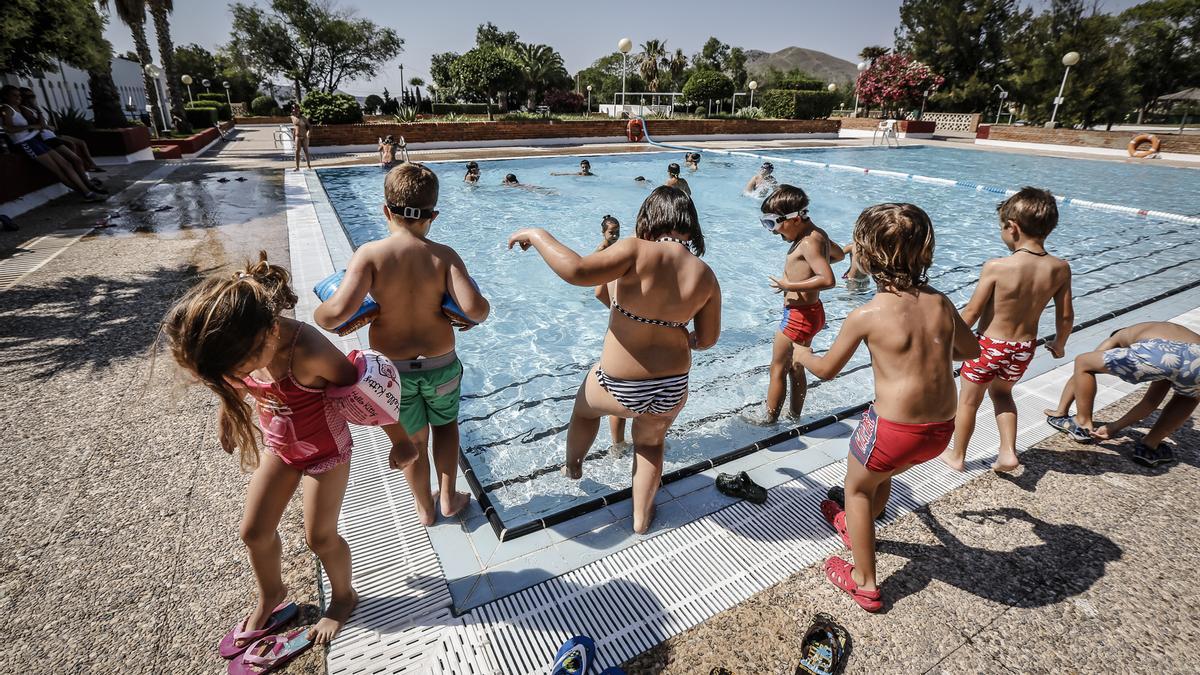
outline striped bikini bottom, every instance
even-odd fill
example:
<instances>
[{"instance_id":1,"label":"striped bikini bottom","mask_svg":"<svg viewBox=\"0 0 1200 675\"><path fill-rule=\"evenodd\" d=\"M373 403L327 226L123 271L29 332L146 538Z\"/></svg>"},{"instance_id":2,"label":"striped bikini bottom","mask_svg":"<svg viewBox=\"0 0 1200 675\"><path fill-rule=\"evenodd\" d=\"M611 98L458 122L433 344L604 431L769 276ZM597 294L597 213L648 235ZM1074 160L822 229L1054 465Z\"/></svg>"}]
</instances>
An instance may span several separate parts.
<instances>
[{"instance_id":1,"label":"striped bikini bottom","mask_svg":"<svg viewBox=\"0 0 1200 675\"><path fill-rule=\"evenodd\" d=\"M643 380L627 380L608 376L597 366L596 373L599 384L624 407L637 414L664 414L676 408L687 394L688 374Z\"/></svg>"}]
</instances>

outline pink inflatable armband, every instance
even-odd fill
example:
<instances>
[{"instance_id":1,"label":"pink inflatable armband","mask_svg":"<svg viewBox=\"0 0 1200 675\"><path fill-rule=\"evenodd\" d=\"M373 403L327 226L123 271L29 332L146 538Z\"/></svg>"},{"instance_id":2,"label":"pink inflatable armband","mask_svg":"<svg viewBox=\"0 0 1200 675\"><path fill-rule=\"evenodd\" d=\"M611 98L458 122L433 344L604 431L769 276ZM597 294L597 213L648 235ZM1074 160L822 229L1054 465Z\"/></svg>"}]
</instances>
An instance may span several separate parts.
<instances>
[{"instance_id":1,"label":"pink inflatable armband","mask_svg":"<svg viewBox=\"0 0 1200 675\"><path fill-rule=\"evenodd\" d=\"M401 387L394 364L384 354L371 350L354 350L347 356L357 367L358 381L354 384L343 387L330 387L326 389L326 397L337 412L352 424L368 426L382 426L397 423L400 415Z\"/></svg>"}]
</instances>

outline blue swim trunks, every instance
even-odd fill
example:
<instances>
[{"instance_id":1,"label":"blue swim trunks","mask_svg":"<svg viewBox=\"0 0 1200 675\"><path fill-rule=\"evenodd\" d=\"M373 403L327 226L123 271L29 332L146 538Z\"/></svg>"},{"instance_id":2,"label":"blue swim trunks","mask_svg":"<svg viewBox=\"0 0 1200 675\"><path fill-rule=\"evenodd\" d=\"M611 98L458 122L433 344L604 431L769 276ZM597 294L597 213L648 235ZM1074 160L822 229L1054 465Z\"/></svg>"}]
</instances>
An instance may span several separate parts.
<instances>
[{"instance_id":1,"label":"blue swim trunks","mask_svg":"<svg viewBox=\"0 0 1200 675\"><path fill-rule=\"evenodd\" d=\"M1196 344L1159 339L1151 339L1133 344L1128 348L1120 348L1104 351L1103 358L1106 369L1112 374L1127 382L1140 383L1164 380L1168 381L1177 395L1200 399L1200 344Z\"/></svg>"}]
</instances>

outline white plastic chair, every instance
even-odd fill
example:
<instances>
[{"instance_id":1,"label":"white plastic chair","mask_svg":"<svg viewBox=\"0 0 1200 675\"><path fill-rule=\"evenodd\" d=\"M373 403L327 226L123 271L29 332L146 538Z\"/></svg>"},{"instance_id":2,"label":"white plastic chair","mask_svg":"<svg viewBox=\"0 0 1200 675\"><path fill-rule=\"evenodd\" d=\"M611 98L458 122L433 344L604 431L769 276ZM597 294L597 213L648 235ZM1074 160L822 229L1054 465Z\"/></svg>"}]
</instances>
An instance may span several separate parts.
<instances>
[{"instance_id":1,"label":"white plastic chair","mask_svg":"<svg viewBox=\"0 0 1200 675\"><path fill-rule=\"evenodd\" d=\"M873 133L872 140L872 145L877 145L877 140L881 140L883 144L889 147L894 143L896 148L900 146L896 129L896 119L886 119L879 122Z\"/></svg>"}]
</instances>

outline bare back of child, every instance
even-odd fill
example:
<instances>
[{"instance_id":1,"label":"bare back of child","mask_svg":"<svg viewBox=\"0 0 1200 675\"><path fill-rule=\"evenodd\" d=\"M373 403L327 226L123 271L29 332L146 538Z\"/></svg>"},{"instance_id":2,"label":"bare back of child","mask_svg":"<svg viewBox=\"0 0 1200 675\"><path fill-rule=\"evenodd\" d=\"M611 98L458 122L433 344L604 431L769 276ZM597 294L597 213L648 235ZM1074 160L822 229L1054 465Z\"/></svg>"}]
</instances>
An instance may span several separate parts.
<instances>
[{"instance_id":1,"label":"bare back of child","mask_svg":"<svg viewBox=\"0 0 1200 675\"><path fill-rule=\"evenodd\" d=\"M849 313L834 342L824 357L816 357L809 348L798 348L798 362L817 376L827 380L841 371L862 342L869 348L875 384L875 398L852 436L846 474L844 510L832 500L821 503L822 513L853 552L855 566L836 556L825 561L826 577L868 611L878 611L883 605L876 581L874 519L883 513L890 495L891 477L940 455L952 437L956 395L951 361L977 356L980 348L950 301L927 284L927 271L932 261L934 244L933 227L924 211L910 204L883 204L867 208L859 217L853 236L857 261L875 278L879 290L873 299Z\"/></svg>"},{"instance_id":2,"label":"bare back of child","mask_svg":"<svg viewBox=\"0 0 1200 675\"><path fill-rule=\"evenodd\" d=\"M470 498L455 490L459 439L457 421L463 367L455 352L454 327L442 311L443 298L448 293L465 315L481 323L491 310L489 304L472 283L464 263L452 248L426 238L437 213L438 185L436 175L421 163L404 163L387 173L384 212L388 221L389 237L360 246L348 264L345 278L335 294L313 313L318 323L329 329L352 315L369 291L379 306L379 314L369 328L370 347L389 357L397 367L402 388L400 423L384 427L394 445L389 459L392 468L403 469L413 492L422 524L430 525L436 520L435 500L440 496L442 514L448 517L457 514ZM432 432L434 461L439 477L439 491L432 491L429 482L428 440Z\"/></svg>"},{"instance_id":3,"label":"bare back of child","mask_svg":"<svg viewBox=\"0 0 1200 675\"><path fill-rule=\"evenodd\" d=\"M1030 364L1035 351L1039 320L1045 308L1053 299L1056 310L1056 337L1046 345L1053 356L1060 359L1073 324L1070 266L1066 261L1051 255L1045 250L1044 241L1057 224L1057 206L1054 198L1048 191L1026 187L999 205L1001 239L1013 254L990 260L983 267L978 285L962 316L967 325L978 324L981 357L963 364L954 444L941 459L955 470L964 471L966 452L974 429L977 412L985 395L991 396L1000 437L998 457L992 468L997 471L1011 471L1019 466L1016 450L1016 406L1011 392Z\"/></svg>"}]
</instances>

